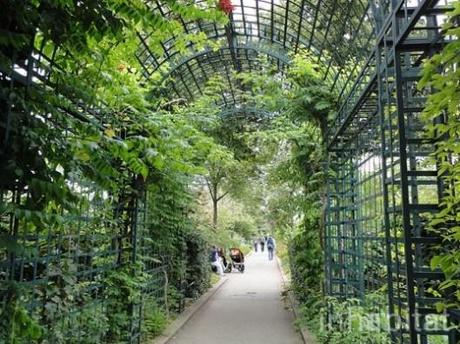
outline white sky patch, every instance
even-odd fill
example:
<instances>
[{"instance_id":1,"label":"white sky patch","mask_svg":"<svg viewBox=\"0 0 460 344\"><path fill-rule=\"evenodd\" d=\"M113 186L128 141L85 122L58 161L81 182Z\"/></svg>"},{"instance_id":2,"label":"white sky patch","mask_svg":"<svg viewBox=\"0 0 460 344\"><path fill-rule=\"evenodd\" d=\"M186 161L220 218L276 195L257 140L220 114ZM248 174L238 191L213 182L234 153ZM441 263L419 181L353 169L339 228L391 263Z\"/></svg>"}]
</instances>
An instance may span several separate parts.
<instances>
[{"instance_id":1,"label":"white sky patch","mask_svg":"<svg viewBox=\"0 0 460 344\"><path fill-rule=\"evenodd\" d=\"M232 3L235 7L234 11L232 12L234 21L241 22L244 20L246 21L246 29L251 30L253 35L258 36L259 34L257 25L254 23L257 23L257 17L259 14L259 18L268 16L271 12L272 4L272 0L232 0ZM281 0L273 0L273 5L279 7ZM243 4L244 9L243 10L241 4ZM258 5L258 11L256 10ZM244 13L244 19L243 16L243 11ZM261 27L262 29L262 22Z\"/></svg>"}]
</instances>

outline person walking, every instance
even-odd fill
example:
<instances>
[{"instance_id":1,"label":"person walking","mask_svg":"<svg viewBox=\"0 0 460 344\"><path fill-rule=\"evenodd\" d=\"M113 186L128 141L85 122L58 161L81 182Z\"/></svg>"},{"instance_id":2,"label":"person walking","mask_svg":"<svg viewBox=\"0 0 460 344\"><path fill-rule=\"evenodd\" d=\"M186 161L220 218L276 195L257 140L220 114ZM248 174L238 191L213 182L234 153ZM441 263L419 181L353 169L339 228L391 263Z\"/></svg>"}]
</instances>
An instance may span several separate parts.
<instances>
[{"instance_id":1,"label":"person walking","mask_svg":"<svg viewBox=\"0 0 460 344\"><path fill-rule=\"evenodd\" d=\"M258 239L254 240L254 251L257 252L258 252L258 240L256 240Z\"/></svg>"},{"instance_id":2,"label":"person walking","mask_svg":"<svg viewBox=\"0 0 460 344\"><path fill-rule=\"evenodd\" d=\"M224 276L224 272L220 257L216 246L213 245L211 250L210 259L211 265L217 269L217 273L221 276Z\"/></svg>"},{"instance_id":3,"label":"person walking","mask_svg":"<svg viewBox=\"0 0 460 344\"><path fill-rule=\"evenodd\" d=\"M261 238L260 240L261 252L264 252L265 244L264 238Z\"/></svg>"},{"instance_id":4,"label":"person walking","mask_svg":"<svg viewBox=\"0 0 460 344\"><path fill-rule=\"evenodd\" d=\"M273 237L269 236L267 239L266 246L267 244L268 256L269 260L272 260L274 256L274 252L276 245L275 240Z\"/></svg>"}]
</instances>

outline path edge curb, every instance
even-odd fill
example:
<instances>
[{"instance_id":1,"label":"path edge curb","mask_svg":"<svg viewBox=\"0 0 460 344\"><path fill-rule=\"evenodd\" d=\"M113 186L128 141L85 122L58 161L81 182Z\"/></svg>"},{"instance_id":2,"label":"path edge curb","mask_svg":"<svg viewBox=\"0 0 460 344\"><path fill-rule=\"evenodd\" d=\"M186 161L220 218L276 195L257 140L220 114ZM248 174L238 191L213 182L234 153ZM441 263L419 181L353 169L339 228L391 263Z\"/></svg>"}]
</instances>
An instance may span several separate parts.
<instances>
[{"instance_id":1,"label":"path edge curb","mask_svg":"<svg viewBox=\"0 0 460 344\"><path fill-rule=\"evenodd\" d=\"M156 337L149 341L146 341L146 344L166 344L190 319L197 311L201 309L218 290L227 282L228 278L221 278L219 281L200 297L174 320L163 332L162 334Z\"/></svg>"},{"instance_id":2,"label":"path edge curb","mask_svg":"<svg viewBox=\"0 0 460 344\"><path fill-rule=\"evenodd\" d=\"M300 318L300 313L297 301L293 292L288 288L285 288L287 297L295 318L296 320ZM298 329L301 335L304 344L316 344L318 343L315 337L308 329L303 326L299 324ZM282 266L280 258L276 256L277 265L281 273L283 285L285 287L289 286L289 280Z\"/></svg>"}]
</instances>

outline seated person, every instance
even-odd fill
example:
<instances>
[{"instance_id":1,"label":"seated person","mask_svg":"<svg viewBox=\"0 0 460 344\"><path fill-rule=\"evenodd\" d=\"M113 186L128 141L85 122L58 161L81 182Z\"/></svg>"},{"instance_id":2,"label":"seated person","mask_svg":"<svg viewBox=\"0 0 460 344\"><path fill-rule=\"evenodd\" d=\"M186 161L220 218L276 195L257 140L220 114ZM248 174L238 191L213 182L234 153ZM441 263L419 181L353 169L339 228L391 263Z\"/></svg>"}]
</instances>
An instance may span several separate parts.
<instances>
[{"instance_id":1,"label":"seated person","mask_svg":"<svg viewBox=\"0 0 460 344\"><path fill-rule=\"evenodd\" d=\"M218 249L218 254L222 262L224 270L227 268L227 262L224 252L225 251L221 248Z\"/></svg>"},{"instance_id":2,"label":"seated person","mask_svg":"<svg viewBox=\"0 0 460 344\"><path fill-rule=\"evenodd\" d=\"M210 255L210 259L211 265L217 269L217 273L221 276L225 275L224 274L224 272L220 257L217 249L213 244Z\"/></svg>"}]
</instances>

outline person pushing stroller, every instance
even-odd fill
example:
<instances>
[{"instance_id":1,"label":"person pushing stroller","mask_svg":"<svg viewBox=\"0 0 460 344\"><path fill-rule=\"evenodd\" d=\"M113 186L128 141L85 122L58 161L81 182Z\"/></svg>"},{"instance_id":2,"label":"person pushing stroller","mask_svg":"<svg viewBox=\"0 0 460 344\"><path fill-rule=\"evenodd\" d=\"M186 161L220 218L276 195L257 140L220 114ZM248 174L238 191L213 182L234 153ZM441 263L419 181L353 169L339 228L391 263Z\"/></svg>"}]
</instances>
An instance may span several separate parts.
<instances>
[{"instance_id":1,"label":"person pushing stroller","mask_svg":"<svg viewBox=\"0 0 460 344\"><path fill-rule=\"evenodd\" d=\"M231 266L236 269L242 273L245 271L244 256L243 252L238 248L231 248L230 250Z\"/></svg>"}]
</instances>

